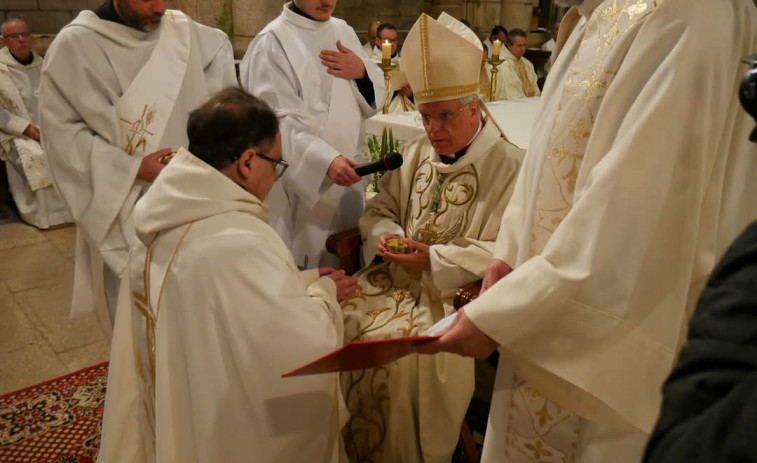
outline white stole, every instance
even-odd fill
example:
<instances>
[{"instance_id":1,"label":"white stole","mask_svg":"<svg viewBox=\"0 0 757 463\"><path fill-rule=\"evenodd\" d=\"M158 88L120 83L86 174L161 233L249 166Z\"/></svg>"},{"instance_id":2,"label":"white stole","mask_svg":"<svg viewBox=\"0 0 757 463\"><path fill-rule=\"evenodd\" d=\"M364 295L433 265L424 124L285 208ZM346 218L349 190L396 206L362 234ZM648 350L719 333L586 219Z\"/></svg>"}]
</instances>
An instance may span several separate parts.
<instances>
[{"instance_id":1,"label":"white stole","mask_svg":"<svg viewBox=\"0 0 757 463\"><path fill-rule=\"evenodd\" d=\"M189 18L178 10L168 10L161 24L158 41L150 58L137 75L116 105L116 109L122 123L119 144L128 154L140 158L159 149L163 134L176 102L185 77L190 51L190 41Z\"/></svg>"}]
</instances>

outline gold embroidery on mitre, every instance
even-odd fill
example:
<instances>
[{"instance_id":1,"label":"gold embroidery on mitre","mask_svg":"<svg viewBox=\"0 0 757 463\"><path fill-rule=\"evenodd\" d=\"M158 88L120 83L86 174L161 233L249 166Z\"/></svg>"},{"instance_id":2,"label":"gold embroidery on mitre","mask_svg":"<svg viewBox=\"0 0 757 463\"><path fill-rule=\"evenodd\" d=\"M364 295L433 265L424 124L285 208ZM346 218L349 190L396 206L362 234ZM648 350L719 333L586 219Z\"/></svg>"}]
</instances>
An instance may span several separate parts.
<instances>
[{"instance_id":1,"label":"gold embroidery on mitre","mask_svg":"<svg viewBox=\"0 0 757 463\"><path fill-rule=\"evenodd\" d=\"M416 102L423 102L432 98L452 96L465 96L476 92L479 86L479 82L474 82L476 83L462 85L437 88L427 88L424 90L414 93L414 95Z\"/></svg>"},{"instance_id":2,"label":"gold embroidery on mitre","mask_svg":"<svg viewBox=\"0 0 757 463\"><path fill-rule=\"evenodd\" d=\"M421 54L424 84L426 89L431 89L431 81L432 77L431 72L430 56L431 50L428 29L428 15L422 14L420 18L420 28L421 50Z\"/></svg>"}]
</instances>

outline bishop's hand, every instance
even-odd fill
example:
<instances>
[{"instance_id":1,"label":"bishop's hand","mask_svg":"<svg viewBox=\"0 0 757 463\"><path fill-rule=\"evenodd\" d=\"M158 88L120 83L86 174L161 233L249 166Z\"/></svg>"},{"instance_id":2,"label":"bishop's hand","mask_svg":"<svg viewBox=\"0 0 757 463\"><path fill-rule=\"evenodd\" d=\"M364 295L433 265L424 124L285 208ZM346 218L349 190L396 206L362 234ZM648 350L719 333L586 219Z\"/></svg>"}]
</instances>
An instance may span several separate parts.
<instances>
[{"instance_id":1,"label":"bishop's hand","mask_svg":"<svg viewBox=\"0 0 757 463\"><path fill-rule=\"evenodd\" d=\"M362 78L366 72L365 66L362 60L353 52L339 41L336 41L337 51L329 50L322 50L319 56L322 64L328 68L327 72L332 75L350 80Z\"/></svg>"},{"instance_id":2,"label":"bishop's hand","mask_svg":"<svg viewBox=\"0 0 757 463\"><path fill-rule=\"evenodd\" d=\"M412 252L408 253L395 253L388 251L382 254L384 260L398 264L412 270L423 271L431 271L430 248L427 244L405 238L407 245L411 248Z\"/></svg>"}]
</instances>

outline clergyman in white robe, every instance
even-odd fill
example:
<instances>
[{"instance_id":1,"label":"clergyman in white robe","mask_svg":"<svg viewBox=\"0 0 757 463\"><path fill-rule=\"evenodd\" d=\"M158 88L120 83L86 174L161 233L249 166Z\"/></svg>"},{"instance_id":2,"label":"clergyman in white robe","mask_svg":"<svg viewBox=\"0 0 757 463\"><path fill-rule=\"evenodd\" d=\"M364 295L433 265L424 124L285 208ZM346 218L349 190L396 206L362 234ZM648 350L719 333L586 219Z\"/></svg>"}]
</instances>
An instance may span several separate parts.
<instances>
[{"instance_id":1,"label":"clergyman in white robe","mask_svg":"<svg viewBox=\"0 0 757 463\"><path fill-rule=\"evenodd\" d=\"M290 9L291 2L284 5L281 15L266 26L250 45L240 66L240 76L243 87L272 106L280 118L284 157L289 163L291 173L278 182L269 196L270 208L270 222L291 249L297 263L302 268L312 268L332 262L324 259L326 239L330 234L356 227L363 209L364 195L361 181L346 188L333 184L326 174L330 164L339 155L356 161L364 146L364 120L372 116L383 100L384 90L382 73L366 56L353 29L343 20L333 17L325 21L315 21L300 15ZM337 40L359 56L372 83L376 103L370 105L360 92L354 80L348 80L330 75L318 55L323 50L335 50Z\"/></svg>"},{"instance_id":2,"label":"clergyman in white robe","mask_svg":"<svg viewBox=\"0 0 757 463\"><path fill-rule=\"evenodd\" d=\"M0 106L8 113L8 117L0 122L0 159L5 160L10 190L22 220L42 229L72 221L71 215L55 190L50 177L46 159L40 144L35 140L23 135L30 124L39 127L38 95L41 69L43 61L41 56L34 54L30 64L22 64L12 56L10 49L6 47L0 50Z\"/></svg>"},{"instance_id":3,"label":"clergyman in white robe","mask_svg":"<svg viewBox=\"0 0 757 463\"><path fill-rule=\"evenodd\" d=\"M135 207L134 218L138 236L122 286L114 332L99 461L124 463L179 462L183 463L304 462L338 463L343 452L339 431L344 420L336 373L284 378L280 376L341 346L342 319L333 281L313 270L300 273L283 241L266 222L266 212L261 200L185 149L179 151Z\"/></svg>"},{"instance_id":4,"label":"clergyman in white robe","mask_svg":"<svg viewBox=\"0 0 757 463\"><path fill-rule=\"evenodd\" d=\"M524 57L517 58L503 45L501 54L504 61L499 67L498 78L498 93L502 97L497 99L514 99L541 95L537 82L538 78L532 63Z\"/></svg>"},{"instance_id":5,"label":"clergyman in white robe","mask_svg":"<svg viewBox=\"0 0 757 463\"><path fill-rule=\"evenodd\" d=\"M168 10L156 31L145 32L111 21L101 19L93 11L85 10L61 30L49 48L43 69L40 91L41 117L44 147L48 157L53 181L77 223L77 250L72 317L103 306L98 288L104 284L111 313L115 308L118 284L135 234L132 216L134 203L150 184L136 178L143 156L164 148L177 149L187 144L186 123L189 112L203 102L208 95L227 86L236 85L231 44L223 32L196 23L178 11Z\"/></svg>"},{"instance_id":6,"label":"clergyman in white robe","mask_svg":"<svg viewBox=\"0 0 757 463\"><path fill-rule=\"evenodd\" d=\"M581 15L566 43L562 29L557 43L560 52L551 71L523 167L501 225L494 256L515 268L462 310L474 325L502 347L483 455L485 463L555 462L638 463L659 411L662 387L684 336L684 326L711 269L727 246L757 214L757 158L748 138L753 123L738 104L738 85L747 68L739 59L757 50L757 10L752 0L727 0L715 3L704 0L586 0L566 15Z\"/></svg>"}]
</instances>

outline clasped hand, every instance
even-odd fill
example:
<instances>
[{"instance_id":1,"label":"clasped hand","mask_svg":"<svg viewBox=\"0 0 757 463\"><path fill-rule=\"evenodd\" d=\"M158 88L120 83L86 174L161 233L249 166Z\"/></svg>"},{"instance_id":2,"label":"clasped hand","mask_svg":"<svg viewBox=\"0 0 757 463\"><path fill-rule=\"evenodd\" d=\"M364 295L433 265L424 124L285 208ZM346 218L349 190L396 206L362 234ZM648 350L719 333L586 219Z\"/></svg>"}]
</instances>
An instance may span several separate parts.
<instances>
[{"instance_id":1,"label":"clasped hand","mask_svg":"<svg viewBox=\"0 0 757 463\"><path fill-rule=\"evenodd\" d=\"M324 267L319 269L319 276L326 276L332 279L336 285L337 293L337 300L341 302L356 292L359 288L357 279L351 276L346 275L342 269L338 271L332 268Z\"/></svg>"},{"instance_id":2,"label":"clasped hand","mask_svg":"<svg viewBox=\"0 0 757 463\"><path fill-rule=\"evenodd\" d=\"M412 270L423 271L431 271L430 253L430 249L428 245L408 238L404 238L411 250L413 251L409 253L396 253L389 250L386 246L386 240L396 238L402 238L404 237L394 234L380 236L377 249L380 256L386 261L392 262Z\"/></svg>"}]
</instances>

